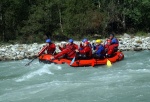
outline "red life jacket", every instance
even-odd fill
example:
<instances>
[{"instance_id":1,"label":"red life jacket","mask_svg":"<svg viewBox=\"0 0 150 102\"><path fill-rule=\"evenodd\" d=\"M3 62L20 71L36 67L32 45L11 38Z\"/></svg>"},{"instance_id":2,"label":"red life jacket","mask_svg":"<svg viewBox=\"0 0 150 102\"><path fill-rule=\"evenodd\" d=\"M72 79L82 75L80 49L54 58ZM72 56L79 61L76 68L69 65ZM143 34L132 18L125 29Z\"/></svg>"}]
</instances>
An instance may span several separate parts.
<instances>
[{"instance_id":1,"label":"red life jacket","mask_svg":"<svg viewBox=\"0 0 150 102\"><path fill-rule=\"evenodd\" d=\"M54 56L54 58L58 58L66 55L68 57L66 58L71 58L75 57L76 51L75 53L75 49L79 48L78 47L77 45L73 43L74 44L67 44L65 49L61 51L61 52Z\"/></svg>"},{"instance_id":2,"label":"red life jacket","mask_svg":"<svg viewBox=\"0 0 150 102\"><path fill-rule=\"evenodd\" d=\"M47 54L53 54L56 49L56 47L54 43L53 43L49 44L49 45L46 50L47 50Z\"/></svg>"},{"instance_id":3,"label":"red life jacket","mask_svg":"<svg viewBox=\"0 0 150 102\"><path fill-rule=\"evenodd\" d=\"M52 44L49 44L49 46L44 46L40 52L38 53L39 55L37 56L39 56L45 52L45 50L47 50L47 54L53 54L56 49L56 47L54 43L50 43Z\"/></svg>"},{"instance_id":4,"label":"red life jacket","mask_svg":"<svg viewBox=\"0 0 150 102\"><path fill-rule=\"evenodd\" d=\"M68 50L67 56L68 58L72 58L75 57L76 52L75 51L77 48L78 50L78 45L77 45L73 43L74 44L67 45L67 47L66 47Z\"/></svg>"},{"instance_id":5,"label":"red life jacket","mask_svg":"<svg viewBox=\"0 0 150 102\"><path fill-rule=\"evenodd\" d=\"M112 55L114 52L114 46L112 45L107 45L106 43L105 48L107 51L106 53L109 55Z\"/></svg>"},{"instance_id":6,"label":"red life jacket","mask_svg":"<svg viewBox=\"0 0 150 102\"><path fill-rule=\"evenodd\" d=\"M87 56L87 57L91 57L92 55L92 51L90 46L86 46L81 50L78 52L81 54L83 54Z\"/></svg>"}]
</instances>

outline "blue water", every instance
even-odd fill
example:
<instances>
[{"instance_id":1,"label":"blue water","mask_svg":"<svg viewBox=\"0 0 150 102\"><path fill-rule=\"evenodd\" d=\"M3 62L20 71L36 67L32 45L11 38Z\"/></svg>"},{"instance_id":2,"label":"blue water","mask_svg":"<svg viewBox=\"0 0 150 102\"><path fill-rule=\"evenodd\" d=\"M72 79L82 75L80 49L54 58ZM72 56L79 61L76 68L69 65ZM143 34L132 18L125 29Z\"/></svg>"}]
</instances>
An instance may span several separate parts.
<instances>
[{"instance_id":1,"label":"blue water","mask_svg":"<svg viewBox=\"0 0 150 102\"><path fill-rule=\"evenodd\" d=\"M39 63L38 60L33 61L29 66L25 66L26 62L27 63L31 61L27 59L18 61L14 61L0 62L0 102L149 102L150 100L150 56L150 51L145 51L137 52L131 51L127 52L123 52L125 55L125 59L122 61L111 64L113 65L110 68L105 65L96 67L95 68L91 67L79 67L77 68L71 67L65 64L61 65L51 64L47 64Z\"/></svg>"}]
</instances>

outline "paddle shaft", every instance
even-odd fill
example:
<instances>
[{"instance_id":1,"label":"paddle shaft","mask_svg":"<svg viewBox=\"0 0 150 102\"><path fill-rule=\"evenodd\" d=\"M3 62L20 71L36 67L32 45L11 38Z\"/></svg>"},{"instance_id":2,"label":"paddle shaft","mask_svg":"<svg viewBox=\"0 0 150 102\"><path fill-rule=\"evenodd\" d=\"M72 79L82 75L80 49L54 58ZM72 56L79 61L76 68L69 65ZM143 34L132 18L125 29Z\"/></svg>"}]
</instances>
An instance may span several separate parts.
<instances>
[{"instance_id":1,"label":"paddle shaft","mask_svg":"<svg viewBox=\"0 0 150 102\"><path fill-rule=\"evenodd\" d=\"M25 65L25 66L29 66L31 62L32 63L37 57L36 57L34 58L30 61L30 62Z\"/></svg>"},{"instance_id":2,"label":"paddle shaft","mask_svg":"<svg viewBox=\"0 0 150 102\"><path fill-rule=\"evenodd\" d=\"M38 57L43 53L48 46L46 46L39 52L38 56L37 56L30 61L30 62L25 65L25 66L29 66L30 64L31 63Z\"/></svg>"}]
</instances>

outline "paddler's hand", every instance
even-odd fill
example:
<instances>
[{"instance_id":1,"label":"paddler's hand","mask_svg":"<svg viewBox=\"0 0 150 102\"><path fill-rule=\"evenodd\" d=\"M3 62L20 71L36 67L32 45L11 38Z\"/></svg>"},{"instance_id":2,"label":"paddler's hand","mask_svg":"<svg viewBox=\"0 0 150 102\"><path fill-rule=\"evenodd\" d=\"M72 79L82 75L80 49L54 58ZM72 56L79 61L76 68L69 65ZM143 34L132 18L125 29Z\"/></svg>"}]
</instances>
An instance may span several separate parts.
<instances>
[{"instance_id":1,"label":"paddler's hand","mask_svg":"<svg viewBox=\"0 0 150 102\"><path fill-rule=\"evenodd\" d=\"M106 53L105 57L106 55L106 58L108 58L108 54Z\"/></svg>"},{"instance_id":2,"label":"paddler's hand","mask_svg":"<svg viewBox=\"0 0 150 102\"><path fill-rule=\"evenodd\" d=\"M34 55L34 57L39 57L39 54L35 54L37 55Z\"/></svg>"},{"instance_id":3,"label":"paddler's hand","mask_svg":"<svg viewBox=\"0 0 150 102\"><path fill-rule=\"evenodd\" d=\"M54 60L55 59L54 56L50 56L52 57L49 59Z\"/></svg>"},{"instance_id":4,"label":"paddler's hand","mask_svg":"<svg viewBox=\"0 0 150 102\"><path fill-rule=\"evenodd\" d=\"M76 49L75 51L78 52L80 51Z\"/></svg>"}]
</instances>

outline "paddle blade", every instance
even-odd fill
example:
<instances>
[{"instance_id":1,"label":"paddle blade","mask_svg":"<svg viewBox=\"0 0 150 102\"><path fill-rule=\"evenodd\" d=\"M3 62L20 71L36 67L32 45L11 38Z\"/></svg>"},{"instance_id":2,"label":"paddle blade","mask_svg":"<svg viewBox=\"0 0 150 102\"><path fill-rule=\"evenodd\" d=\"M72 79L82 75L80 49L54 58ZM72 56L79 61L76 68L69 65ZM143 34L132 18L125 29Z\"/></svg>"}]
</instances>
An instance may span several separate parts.
<instances>
[{"instance_id":1,"label":"paddle blade","mask_svg":"<svg viewBox=\"0 0 150 102\"><path fill-rule=\"evenodd\" d=\"M75 59L75 57L74 57L71 62L70 65L72 65L74 63Z\"/></svg>"},{"instance_id":2,"label":"paddle blade","mask_svg":"<svg viewBox=\"0 0 150 102\"><path fill-rule=\"evenodd\" d=\"M107 59L107 66L110 67L112 66L111 62Z\"/></svg>"}]
</instances>

